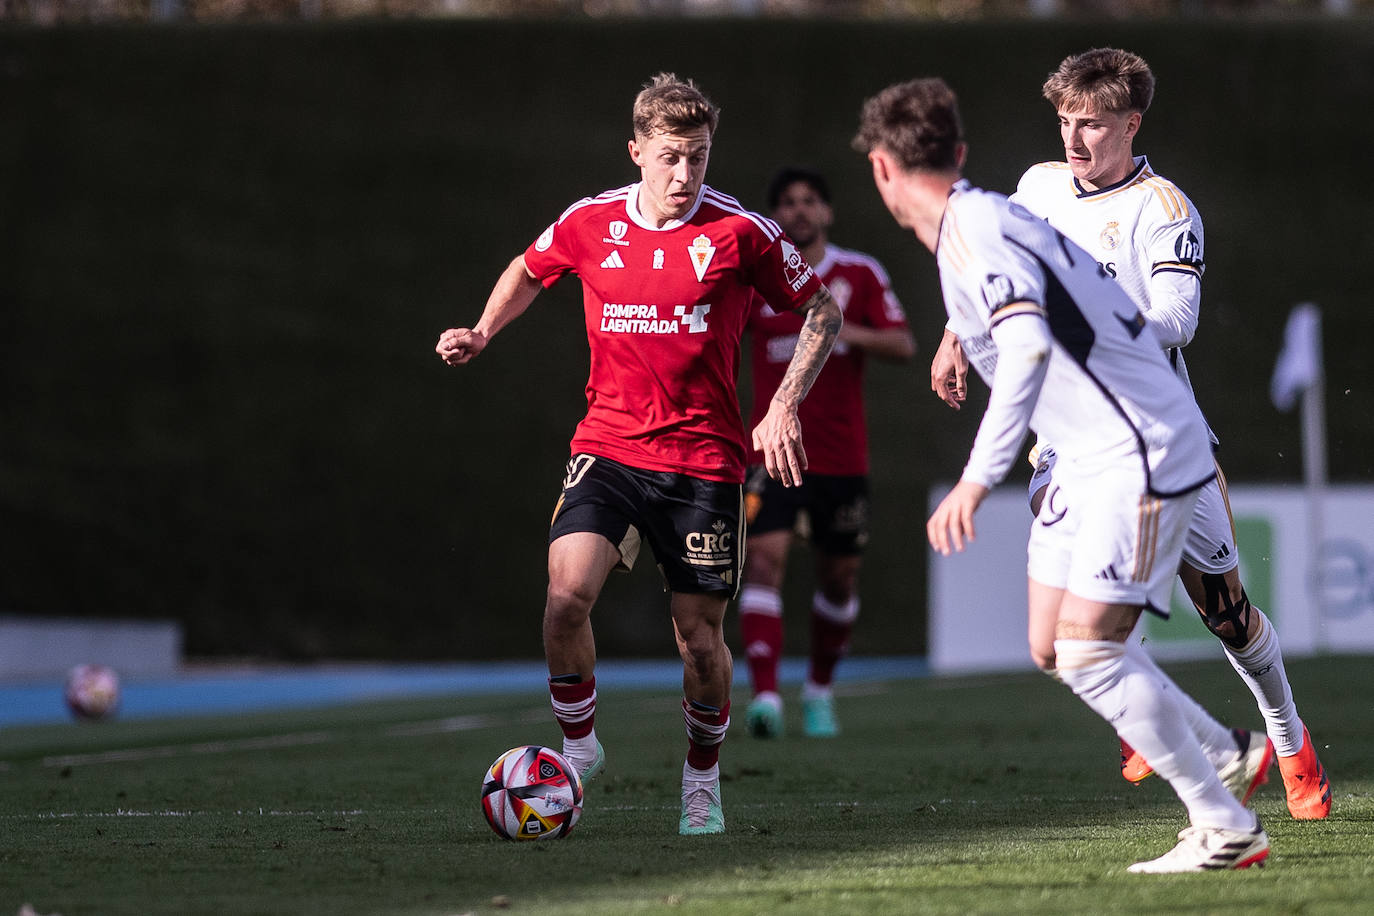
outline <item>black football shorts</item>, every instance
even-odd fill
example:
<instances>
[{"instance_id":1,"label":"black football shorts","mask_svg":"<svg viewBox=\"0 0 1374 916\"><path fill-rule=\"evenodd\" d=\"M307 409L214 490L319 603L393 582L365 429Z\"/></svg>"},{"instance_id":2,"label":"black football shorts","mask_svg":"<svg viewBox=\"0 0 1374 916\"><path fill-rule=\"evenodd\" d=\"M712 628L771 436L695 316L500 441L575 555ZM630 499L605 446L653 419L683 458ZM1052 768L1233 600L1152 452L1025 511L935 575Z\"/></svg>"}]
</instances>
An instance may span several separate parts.
<instances>
[{"instance_id":1,"label":"black football shorts","mask_svg":"<svg viewBox=\"0 0 1374 916\"><path fill-rule=\"evenodd\" d=\"M838 556L861 555L870 537L869 485L867 476L841 476L804 473L800 486L788 488L770 477L762 465L750 468L745 495L748 533L752 535L787 529L809 539L815 548L823 553Z\"/></svg>"},{"instance_id":2,"label":"black football shorts","mask_svg":"<svg viewBox=\"0 0 1374 916\"><path fill-rule=\"evenodd\" d=\"M739 484L710 481L680 473L642 470L606 458L583 453L571 457L550 528L549 543L564 535L577 532L594 532L608 539L621 553L621 567L628 571L634 564L642 541L649 544L669 591L680 593L724 593L733 598L739 586L744 547L743 534L742 488Z\"/></svg>"}]
</instances>

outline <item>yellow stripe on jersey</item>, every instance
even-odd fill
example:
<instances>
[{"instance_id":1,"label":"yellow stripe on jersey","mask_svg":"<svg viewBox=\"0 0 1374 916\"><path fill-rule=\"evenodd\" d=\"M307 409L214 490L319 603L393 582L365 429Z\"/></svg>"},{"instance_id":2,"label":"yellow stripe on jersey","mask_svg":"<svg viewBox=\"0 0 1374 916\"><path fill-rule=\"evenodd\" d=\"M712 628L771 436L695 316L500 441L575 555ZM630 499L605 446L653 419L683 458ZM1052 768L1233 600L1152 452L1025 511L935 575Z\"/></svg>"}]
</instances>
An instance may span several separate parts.
<instances>
[{"instance_id":1,"label":"yellow stripe on jersey","mask_svg":"<svg viewBox=\"0 0 1374 916\"><path fill-rule=\"evenodd\" d=\"M1039 304L1022 300L1005 305L994 312L990 318L990 325L994 326L1007 318L1022 314L1045 315L1045 310Z\"/></svg>"},{"instance_id":2,"label":"yellow stripe on jersey","mask_svg":"<svg viewBox=\"0 0 1374 916\"><path fill-rule=\"evenodd\" d=\"M956 219L947 211L944 229L941 240L942 252L946 257L951 267L961 274L971 261L971 255L969 247L959 230Z\"/></svg>"},{"instance_id":3,"label":"yellow stripe on jersey","mask_svg":"<svg viewBox=\"0 0 1374 916\"><path fill-rule=\"evenodd\" d=\"M1116 189L1092 195L1094 200L1102 200L1144 185L1151 189L1162 204L1169 219L1174 220L1187 216L1189 209L1186 199L1172 182L1146 169L1132 181Z\"/></svg>"},{"instance_id":4,"label":"yellow stripe on jersey","mask_svg":"<svg viewBox=\"0 0 1374 916\"><path fill-rule=\"evenodd\" d=\"M1192 273L1200 277L1201 273L1197 265L1193 263L1174 261L1158 262L1154 264L1152 269L1155 273L1162 269L1177 270Z\"/></svg>"},{"instance_id":5,"label":"yellow stripe on jersey","mask_svg":"<svg viewBox=\"0 0 1374 916\"><path fill-rule=\"evenodd\" d=\"M1227 513L1233 544L1237 538L1234 517L1229 500L1229 492L1226 478L1219 465L1214 462L1217 481Z\"/></svg>"},{"instance_id":6,"label":"yellow stripe on jersey","mask_svg":"<svg viewBox=\"0 0 1374 916\"><path fill-rule=\"evenodd\" d=\"M1151 174L1146 182L1159 199L1169 219L1174 221L1188 215L1188 209L1185 201L1177 187L1167 180Z\"/></svg>"},{"instance_id":7,"label":"yellow stripe on jersey","mask_svg":"<svg viewBox=\"0 0 1374 916\"><path fill-rule=\"evenodd\" d=\"M1134 572L1131 579L1136 582L1148 581L1155 561L1159 534L1159 518L1162 501L1147 494L1140 498L1137 513L1137 537Z\"/></svg>"}]
</instances>

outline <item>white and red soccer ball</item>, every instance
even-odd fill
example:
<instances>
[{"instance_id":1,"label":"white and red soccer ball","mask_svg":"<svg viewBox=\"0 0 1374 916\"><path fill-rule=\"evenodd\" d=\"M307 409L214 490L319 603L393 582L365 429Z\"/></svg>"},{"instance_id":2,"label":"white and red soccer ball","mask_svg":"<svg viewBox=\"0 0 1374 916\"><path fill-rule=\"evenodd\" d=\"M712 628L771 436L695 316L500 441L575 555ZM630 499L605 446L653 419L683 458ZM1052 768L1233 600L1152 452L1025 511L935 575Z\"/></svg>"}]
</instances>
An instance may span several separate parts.
<instances>
[{"instance_id":1,"label":"white and red soccer ball","mask_svg":"<svg viewBox=\"0 0 1374 916\"><path fill-rule=\"evenodd\" d=\"M82 664L71 669L65 682L64 693L65 702L74 715L81 719L97 721L111 716L117 708L120 698L120 683L117 673L107 666L94 664Z\"/></svg>"},{"instance_id":2,"label":"white and red soccer ball","mask_svg":"<svg viewBox=\"0 0 1374 916\"><path fill-rule=\"evenodd\" d=\"M583 787L577 770L565 757L550 748L533 745L515 747L502 754L489 768L483 781L481 803L487 822L498 835L511 840L559 839L570 835L580 816L583 802Z\"/></svg>"}]
</instances>

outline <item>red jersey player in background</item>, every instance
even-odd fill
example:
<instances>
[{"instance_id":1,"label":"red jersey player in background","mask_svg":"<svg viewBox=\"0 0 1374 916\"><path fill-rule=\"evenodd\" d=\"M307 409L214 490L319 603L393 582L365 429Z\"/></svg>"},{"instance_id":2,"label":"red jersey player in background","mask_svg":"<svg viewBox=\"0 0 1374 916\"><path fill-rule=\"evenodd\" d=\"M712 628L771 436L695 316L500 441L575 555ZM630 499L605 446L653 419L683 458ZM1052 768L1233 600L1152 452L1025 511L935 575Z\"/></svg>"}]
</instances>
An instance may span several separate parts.
<instances>
[{"instance_id":1,"label":"red jersey player in background","mask_svg":"<svg viewBox=\"0 0 1374 916\"><path fill-rule=\"evenodd\" d=\"M830 244L828 234L833 219L828 186L822 174L789 166L772 177L766 197L770 212L814 267L844 313L844 323L833 351L799 412L806 439L809 470L800 486L785 488L769 477L760 451L751 452L746 497L748 528L744 581L740 602L740 624L754 695L745 715L750 734L764 738L780 736L784 728L783 705L778 689L778 667L783 645L782 590L793 533L799 529L810 539L814 556L816 590L811 603L809 669L802 689L803 733L810 737L831 737L838 734L831 687L836 666L846 651L859 608L857 584L862 552L869 538L868 443L863 396L864 366L869 355L895 361L909 361L915 353L915 342L883 268L871 257ZM763 418L793 356L804 320L787 305L756 300L748 325L752 340L753 419Z\"/></svg>"},{"instance_id":2,"label":"red jersey player in background","mask_svg":"<svg viewBox=\"0 0 1374 916\"><path fill-rule=\"evenodd\" d=\"M494 335L526 310L540 289L571 273L581 278L590 362L586 414L575 432L563 487L551 524L543 634L553 712L564 734L563 752L586 780L603 771L606 757L595 732L595 646L589 614L611 571L632 567L642 542L649 543L665 579L674 634L684 666L682 708L689 742L683 770L680 834L723 833L718 759L728 723L732 661L721 630L727 605L738 589L743 537L742 490L747 449L736 387L740 341L755 291L783 310L796 310L801 326L799 342L770 406L752 433L769 473L792 487L807 466L797 408L826 359L842 322L841 311L805 259L774 223L703 183L719 112L693 83L659 73L635 98L629 151L641 181L573 204L500 276L475 327L443 331L435 350L450 365L462 365L483 351Z\"/></svg>"}]
</instances>

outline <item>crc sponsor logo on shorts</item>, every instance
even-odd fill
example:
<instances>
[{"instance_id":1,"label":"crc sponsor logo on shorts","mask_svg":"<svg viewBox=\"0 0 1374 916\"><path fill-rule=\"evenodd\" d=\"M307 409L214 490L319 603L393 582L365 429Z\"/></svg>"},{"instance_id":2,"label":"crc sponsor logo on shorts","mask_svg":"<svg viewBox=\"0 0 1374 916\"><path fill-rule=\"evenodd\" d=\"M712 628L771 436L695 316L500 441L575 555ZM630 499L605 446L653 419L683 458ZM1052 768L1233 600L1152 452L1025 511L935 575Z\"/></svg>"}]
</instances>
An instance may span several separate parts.
<instances>
[{"instance_id":1,"label":"crc sponsor logo on shorts","mask_svg":"<svg viewBox=\"0 0 1374 916\"><path fill-rule=\"evenodd\" d=\"M684 560L690 565L702 567L732 567L734 562L736 533L725 521L718 519L712 526L710 531L688 533L684 540L685 553Z\"/></svg>"},{"instance_id":2,"label":"crc sponsor logo on shorts","mask_svg":"<svg viewBox=\"0 0 1374 916\"><path fill-rule=\"evenodd\" d=\"M660 311L660 306L649 304L604 303L599 330L606 333L668 335L682 333L685 327L687 333L705 333L708 329L707 317L711 308L711 304L700 304L689 306L672 306L672 317L667 316L667 306Z\"/></svg>"}]
</instances>

